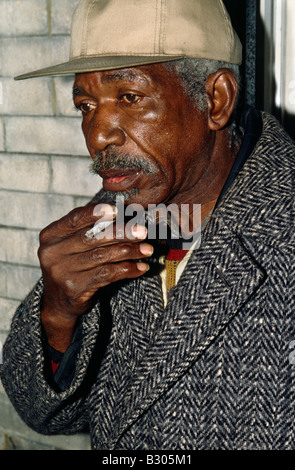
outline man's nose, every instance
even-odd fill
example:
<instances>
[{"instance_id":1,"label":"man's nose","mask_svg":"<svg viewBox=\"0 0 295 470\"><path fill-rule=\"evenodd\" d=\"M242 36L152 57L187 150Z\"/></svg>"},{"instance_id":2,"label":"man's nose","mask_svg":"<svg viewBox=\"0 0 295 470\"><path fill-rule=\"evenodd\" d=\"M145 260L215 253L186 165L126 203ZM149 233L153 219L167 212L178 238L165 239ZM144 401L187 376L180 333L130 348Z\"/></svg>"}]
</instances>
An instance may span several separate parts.
<instances>
[{"instance_id":1,"label":"man's nose","mask_svg":"<svg viewBox=\"0 0 295 470\"><path fill-rule=\"evenodd\" d=\"M105 150L109 145L115 145L120 146L124 144L126 139L125 131L120 127L118 117L113 113L101 109L96 111L88 129L86 129L87 134L86 136L86 140L88 148L96 153L99 151Z\"/></svg>"}]
</instances>

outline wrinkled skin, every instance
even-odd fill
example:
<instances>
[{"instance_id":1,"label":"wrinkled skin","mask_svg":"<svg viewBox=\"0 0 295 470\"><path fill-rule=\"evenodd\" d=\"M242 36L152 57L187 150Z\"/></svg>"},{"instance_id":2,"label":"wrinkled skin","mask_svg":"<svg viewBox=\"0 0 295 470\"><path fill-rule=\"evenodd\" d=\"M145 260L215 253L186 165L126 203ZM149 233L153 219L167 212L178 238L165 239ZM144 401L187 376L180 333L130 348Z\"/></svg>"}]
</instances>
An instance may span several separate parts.
<instances>
[{"instance_id":1,"label":"wrinkled skin","mask_svg":"<svg viewBox=\"0 0 295 470\"><path fill-rule=\"evenodd\" d=\"M122 191L130 195L127 199L126 204L140 204L145 207L149 204L202 204L204 208L210 207L210 202L218 197L234 161L234 152L230 150L229 134L226 126L232 112L237 93L237 84L231 73L223 68L207 79L208 108L207 112L200 112L190 98L184 92L176 76L160 64L116 71L94 72L76 75L74 87L74 104L82 113L82 128L90 156L94 160L99 153L102 162L106 162L111 152L132 160L132 156L146 162L154 171L145 172L131 166L127 169L105 169L100 172L105 189L113 192ZM150 256L153 248L145 242L146 232L137 232L137 238L131 240L128 232L124 240L113 237L87 240L85 233L98 218L99 209L110 212L110 206L87 206L73 211L41 232L39 254L44 281L43 305L41 315L50 345L63 352L70 343L77 318L91 309L94 294L102 287L119 280L138 277L146 272L148 264L135 261Z\"/></svg>"}]
</instances>

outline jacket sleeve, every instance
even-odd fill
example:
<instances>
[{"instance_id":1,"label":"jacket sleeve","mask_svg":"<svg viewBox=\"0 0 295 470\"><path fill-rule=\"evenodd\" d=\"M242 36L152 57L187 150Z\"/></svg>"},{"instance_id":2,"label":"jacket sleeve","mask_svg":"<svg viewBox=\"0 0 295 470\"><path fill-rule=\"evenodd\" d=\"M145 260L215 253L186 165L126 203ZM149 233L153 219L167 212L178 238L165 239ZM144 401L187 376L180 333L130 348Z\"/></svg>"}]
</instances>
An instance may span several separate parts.
<instances>
[{"instance_id":1,"label":"jacket sleeve","mask_svg":"<svg viewBox=\"0 0 295 470\"><path fill-rule=\"evenodd\" d=\"M82 333L81 345L77 353L73 378L67 389L61 390L51 379L47 367L46 352L40 319L40 304L43 291L43 283L41 279L32 291L19 307L14 316L9 334L3 349L3 363L1 367L1 377L4 388L15 409L26 424L37 432L44 434L71 434L88 430L88 409L87 405L89 392L97 372L91 364L98 363L92 359L96 353L100 316L99 301L91 312L84 316L81 323Z\"/></svg>"}]
</instances>

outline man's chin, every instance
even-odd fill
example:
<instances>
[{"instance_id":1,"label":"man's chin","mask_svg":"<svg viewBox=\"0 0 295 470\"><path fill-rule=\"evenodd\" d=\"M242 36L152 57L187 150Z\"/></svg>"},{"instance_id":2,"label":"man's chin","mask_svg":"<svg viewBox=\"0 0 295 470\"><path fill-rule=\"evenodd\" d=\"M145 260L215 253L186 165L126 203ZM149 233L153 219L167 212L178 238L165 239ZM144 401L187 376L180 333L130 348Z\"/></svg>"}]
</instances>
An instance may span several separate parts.
<instances>
[{"instance_id":1,"label":"man's chin","mask_svg":"<svg viewBox=\"0 0 295 470\"><path fill-rule=\"evenodd\" d=\"M132 188L131 190L125 191L114 191L104 190L104 198L109 204L116 205L123 204L126 206L131 206L133 205L139 207L140 205L142 209L146 210L151 205L161 204L162 200L155 199L151 196L150 191L144 192L146 191L140 191L136 188Z\"/></svg>"},{"instance_id":2,"label":"man's chin","mask_svg":"<svg viewBox=\"0 0 295 470\"><path fill-rule=\"evenodd\" d=\"M133 188L129 191L123 192L117 191L119 192L109 191L105 190L105 196L108 202L115 205L117 201L121 202L124 201L124 204L135 203L134 198L138 193L138 192L137 188Z\"/></svg>"}]
</instances>

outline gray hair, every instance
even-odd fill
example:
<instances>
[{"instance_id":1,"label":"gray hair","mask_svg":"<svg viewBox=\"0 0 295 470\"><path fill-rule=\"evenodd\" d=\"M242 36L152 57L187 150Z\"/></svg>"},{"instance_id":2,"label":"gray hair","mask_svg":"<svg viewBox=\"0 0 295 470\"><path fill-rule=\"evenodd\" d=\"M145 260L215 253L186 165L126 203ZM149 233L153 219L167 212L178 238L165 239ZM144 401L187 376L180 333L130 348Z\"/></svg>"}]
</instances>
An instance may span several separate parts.
<instances>
[{"instance_id":1,"label":"gray hair","mask_svg":"<svg viewBox=\"0 0 295 470\"><path fill-rule=\"evenodd\" d=\"M185 92L195 100L199 109L205 111L207 108L207 99L205 91L205 83L207 78L221 68L228 68L234 75L240 87L240 67L237 65L215 60L203 59L181 59L183 60L172 61L165 64L169 69L177 73L182 83Z\"/></svg>"},{"instance_id":2,"label":"gray hair","mask_svg":"<svg viewBox=\"0 0 295 470\"><path fill-rule=\"evenodd\" d=\"M202 111L206 111L208 105L208 101L205 88L206 79L215 72L222 68L228 69L232 72L236 79L240 90L241 83L240 66L217 60L201 59L182 59L179 60L168 62L165 65L168 69L175 72L179 77L186 94L194 100L198 108ZM241 134L240 130L237 128L235 120L235 113L239 100L237 96L237 98L234 111L230 123L229 129L231 132L234 143Z\"/></svg>"}]
</instances>

